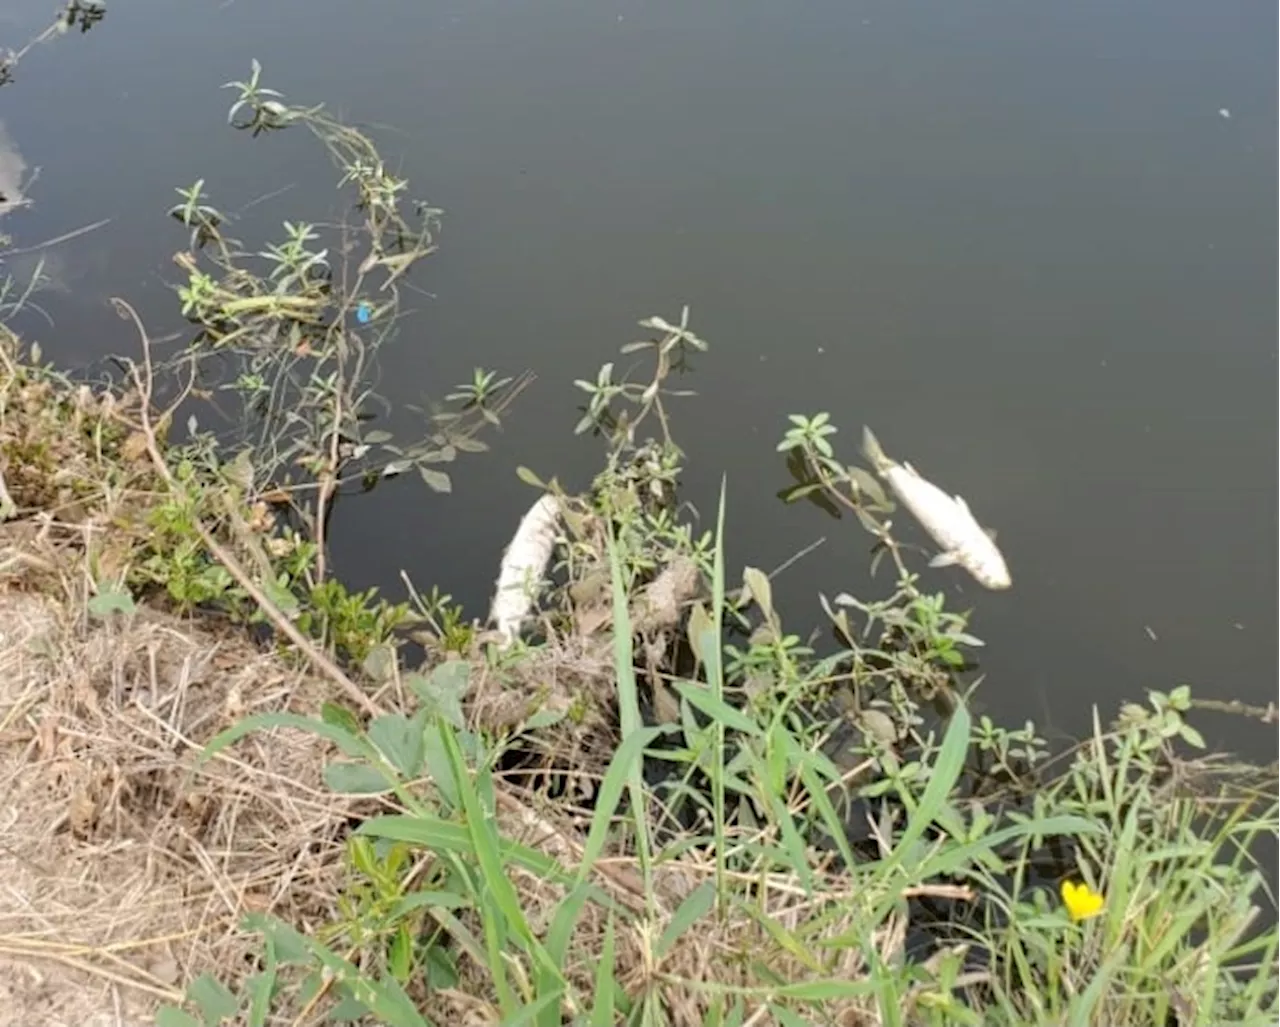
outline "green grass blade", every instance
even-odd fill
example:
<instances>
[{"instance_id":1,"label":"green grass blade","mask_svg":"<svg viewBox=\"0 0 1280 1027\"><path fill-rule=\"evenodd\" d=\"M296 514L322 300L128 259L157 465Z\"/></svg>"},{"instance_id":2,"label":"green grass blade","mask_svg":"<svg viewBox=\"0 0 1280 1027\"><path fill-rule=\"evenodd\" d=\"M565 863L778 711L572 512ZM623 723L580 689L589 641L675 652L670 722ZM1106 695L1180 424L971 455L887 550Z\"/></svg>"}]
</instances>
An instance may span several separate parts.
<instances>
[{"instance_id":1,"label":"green grass blade","mask_svg":"<svg viewBox=\"0 0 1280 1027\"><path fill-rule=\"evenodd\" d=\"M359 757L376 762L381 759L375 748L364 739L340 726L315 718L284 712L274 712L251 715L219 733L206 744L196 760L197 766L206 762L219 752L255 731L264 730L276 727L287 727L310 733L334 743L348 756Z\"/></svg>"},{"instance_id":2,"label":"green grass blade","mask_svg":"<svg viewBox=\"0 0 1280 1027\"><path fill-rule=\"evenodd\" d=\"M555 1016L555 1023L561 1023L560 1008L561 993L553 992L538 997L501 1021L501 1027L520 1027L524 1024L532 1022L551 1011Z\"/></svg>"},{"instance_id":3,"label":"green grass blade","mask_svg":"<svg viewBox=\"0 0 1280 1027\"><path fill-rule=\"evenodd\" d=\"M758 736L761 732L759 725L744 713L733 708L720 697L721 690L714 687L705 688L694 682L681 680L674 683L675 690L692 705L708 716L716 726L717 740L726 727L749 735ZM713 627L705 630L702 644L705 652L721 644L719 630ZM723 770L723 743L717 751L718 761ZM712 660L708 659L707 664L710 677ZM722 772L719 778L723 780Z\"/></svg>"},{"instance_id":4,"label":"green grass blade","mask_svg":"<svg viewBox=\"0 0 1280 1027\"><path fill-rule=\"evenodd\" d=\"M577 876L579 881L584 881L602 852L624 789L635 774L643 774L643 752L665 730L661 727L642 727L625 734L613 757L596 796L596 803Z\"/></svg>"},{"instance_id":5,"label":"green grass blade","mask_svg":"<svg viewBox=\"0 0 1280 1027\"><path fill-rule=\"evenodd\" d=\"M704 916L713 906L716 896L713 882L708 881L701 884L690 893L675 911L659 939L655 949L656 956L660 959L666 956L674 944L693 924Z\"/></svg>"},{"instance_id":6,"label":"green grass blade","mask_svg":"<svg viewBox=\"0 0 1280 1027\"><path fill-rule=\"evenodd\" d=\"M459 787L459 797L466 820L465 824L472 846L472 851L479 865L483 880L484 890L522 941L532 944L535 940L510 880L505 871L503 857L491 816L482 806L452 727L443 721L438 721L437 725Z\"/></svg>"},{"instance_id":7,"label":"green grass blade","mask_svg":"<svg viewBox=\"0 0 1280 1027\"><path fill-rule=\"evenodd\" d=\"M593 1006L590 1018L591 1027L613 1027L615 1020L615 982L614 973L615 955L614 923L611 917L606 924L600 955L600 960L596 970Z\"/></svg>"},{"instance_id":8,"label":"green grass blade","mask_svg":"<svg viewBox=\"0 0 1280 1027\"><path fill-rule=\"evenodd\" d=\"M356 830L358 834L421 845L436 852L463 855L474 855L474 842L468 827L429 815L390 814L375 817L360 824ZM512 862L550 881L572 887L576 880L555 859L528 847L499 837L498 844L502 863ZM593 891L593 899L612 906L611 901L603 892Z\"/></svg>"},{"instance_id":9,"label":"green grass blade","mask_svg":"<svg viewBox=\"0 0 1280 1027\"><path fill-rule=\"evenodd\" d=\"M708 682L714 699L720 707L728 708L724 698L724 675L722 641L725 599L724 534L726 498L726 480L722 477L719 499L713 562L712 601L712 621L715 638L703 641L703 648ZM727 910L729 900L726 866L727 847L724 774L725 752L725 720L718 718L714 721L714 751L710 758L715 854L715 876L719 913L723 916Z\"/></svg>"},{"instance_id":10,"label":"green grass blade","mask_svg":"<svg viewBox=\"0 0 1280 1027\"><path fill-rule=\"evenodd\" d=\"M940 751L930 772L927 786L916 808L912 811L889 859L889 864L901 864L906 858L946 804L963 769L970 740L971 718L964 702L959 702L952 714Z\"/></svg>"},{"instance_id":11,"label":"green grass blade","mask_svg":"<svg viewBox=\"0 0 1280 1027\"><path fill-rule=\"evenodd\" d=\"M1095 971L1086 989L1071 1002L1067 1023L1067 1027L1088 1027L1099 1022L1095 1013L1115 974L1128 957L1128 948L1122 946L1111 953L1102 966Z\"/></svg>"},{"instance_id":12,"label":"green grass blade","mask_svg":"<svg viewBox=\"0 0 1280 1027\"><path fill-rule=\"evenodd\" d=\"M611 593L614 635L614 659L618 690L620 730L624 739L643 730L634 670L632 631L628 610L628 600L617 541L611 529L608 538L611 578ZM630 802L630 816L635 838L635 847L645 891L648 911L653 914L653 893L650 842L648 835L648 817L645 787L640 765L638 760L631 762L627 772L627 789Z\"/></svg>"}]
</instances>

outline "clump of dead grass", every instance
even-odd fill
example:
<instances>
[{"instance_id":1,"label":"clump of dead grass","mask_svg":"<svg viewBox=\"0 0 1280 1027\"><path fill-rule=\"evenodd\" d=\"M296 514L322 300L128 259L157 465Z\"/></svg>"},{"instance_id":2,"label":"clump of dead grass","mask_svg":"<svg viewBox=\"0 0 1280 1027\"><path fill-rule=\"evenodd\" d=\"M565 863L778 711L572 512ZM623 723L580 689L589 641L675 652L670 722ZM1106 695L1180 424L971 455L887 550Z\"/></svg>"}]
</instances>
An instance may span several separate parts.
<instances>
[{"instance_id":1,"label":"clump of dead grass","mask_svg":"<svg viewBox=\"0 0 1280 1027\"><path fill-rule=\"evenodd\" d=\"M315 923L328 916L340 878L342 838L354 804L323 789L320 774L325 745L313 736L284 728L246 740L216 760L197 768L193 759L208 738L249 712L288 709L313 712L328 686L234 632L146 609L99 619L87 614L85 589L48 594L53 569L66 581L84 580L83 551L6 527L0 531L0 787L6 797L0 857L0 957L38 969L36 975L12 973L12 1007L38 1020L41 975L74 969L130 998L176 999L184 981L201 972L248 966L253 942L237 927L245 910L272 911L296 924ZM38 580L24 569L34 565L44 572Z\"/></svg>"}]
</instances>

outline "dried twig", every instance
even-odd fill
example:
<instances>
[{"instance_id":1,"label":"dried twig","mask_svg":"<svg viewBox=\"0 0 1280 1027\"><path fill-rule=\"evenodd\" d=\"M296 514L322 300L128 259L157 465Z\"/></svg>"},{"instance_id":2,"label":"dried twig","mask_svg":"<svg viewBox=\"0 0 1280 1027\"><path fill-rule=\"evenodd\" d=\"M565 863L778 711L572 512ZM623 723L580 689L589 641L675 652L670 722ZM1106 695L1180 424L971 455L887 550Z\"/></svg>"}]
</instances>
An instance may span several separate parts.
<instances>
[{"instance_id":1,"label":"dried twig","mask_svg":"<svg viewBox=\"0 0 1280 1027\"><path fill-rule=\"evenodd\" d=\"M222 546L196 516L193 520L196 531L210 552L245 590L271 621L318 669L328 677L350 698L369 714L376 715L381 712L379 706L331 659L302 634L251 578L237 559ZM139 334L143 350L145 373L140 374L135 364L129 367L139 394L141 426L148 454L155 468L172 490L178 487L160 451L150 413L152 381L152 367L149 338L138 314L128 302L114 297L113 302L121 316L132 321Z\"/></svg>"}]
</instances>

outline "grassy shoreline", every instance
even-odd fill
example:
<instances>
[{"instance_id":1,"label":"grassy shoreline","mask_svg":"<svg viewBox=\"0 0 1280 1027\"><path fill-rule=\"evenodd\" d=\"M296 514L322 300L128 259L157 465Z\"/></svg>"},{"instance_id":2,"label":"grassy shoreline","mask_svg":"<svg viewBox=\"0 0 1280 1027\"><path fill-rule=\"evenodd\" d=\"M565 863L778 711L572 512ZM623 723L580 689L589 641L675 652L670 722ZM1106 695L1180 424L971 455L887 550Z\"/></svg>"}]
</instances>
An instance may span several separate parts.
<instances>
[{"instance_id":1,"label":"grassy shoreline","mask_svg":"<svg viewBox=\"0 0 1280 1027\"><path fill-rule=\"evenodd\" d=\"M0 957L28 967L54 962L121 989L136 1016L163 1024L373 1022L834 1024L1272 1024L1278 998L1276 905L1251 855L1277 832L1276 771L1202 754L1191 691L1182 686L1095 716L1094 734L1052 757L1031 724L1012 729L969 714L965 680L979 641L943 597L922 591L875 476L839 457L829 416L794 416L779 444L800 481L790 497L843 505L872 539L894 582L884 596L823 598L822 647L785 624L765 572L725 567L726 508L709 532L678 501L683 461L671 374L708 347L682 316L641 321L647 337L622 348L648 377L622 378L612 361L578 382L585 404L576 431L601 440L601 471L582 495L521 469L552 521L510 550L508 582L527 590L506 632L467 619L447 595L412 587L405 603L348 591L326 567L327 519L335 495L409 476L447 493L454 461L483 458L483 435L529 382L482 369L425 415L422 437L406 443L377 428L368 369L396 334L399 285L432 250L439 210L411 199L364 133L264 87L257 63L235 89L230 119L248 132L310 131L353 198L343 225L291 224L265 252L246 252L199 181L170 212L188 236L176 291L194 338L163 356L126 302L140 345L119 383L75 383L0 327L0 559L6 615L0 634L0 758L13 788L14 865L46 867L24 883L27 912L5 910ZM214 396L235 402L234 432L210 416Z\"/></svg>"}]
</instances>

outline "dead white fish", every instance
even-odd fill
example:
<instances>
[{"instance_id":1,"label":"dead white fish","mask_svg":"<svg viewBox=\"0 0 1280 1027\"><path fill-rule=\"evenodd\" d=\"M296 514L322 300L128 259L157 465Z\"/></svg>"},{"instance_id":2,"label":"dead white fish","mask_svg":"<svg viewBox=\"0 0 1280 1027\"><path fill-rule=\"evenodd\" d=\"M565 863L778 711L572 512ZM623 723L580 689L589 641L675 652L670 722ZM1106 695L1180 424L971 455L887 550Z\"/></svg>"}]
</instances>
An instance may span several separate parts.
<instances>
[{"instance_id":1,"label":"dead white fish","mask_svg":"<svg viewBox=\"0 0 1280 1027\"><path fill-rule=\"evenodd\" d=\"M1005 560L995 543L993 534L979 524L961 497L949 495L922 477L910 464L893 461L886 456L870 429L864 427L863 452L876 471L889 485L903 506L909 510L942 551L930 561L930 566L939 567L955 564L964 568L984 587L996 591L1011 587L1011 579Z\"/></svg>"},{"instance_id":2,"label":"dead white fish","mask_svg":"<svg viewBox=\"0 0 1280 1027\"><path fill-rule=\"evenodd\" d=\"M533 609L537 587L552 558L559 528L560 515L558 499L550 494L543 494L525 514L504 553L490 611L490 618L503 638L503 646L508 645L518 637L523 623Z\"/></svg>"},{"instance_id":3,"label":"dead white fish","mask_svg":"<svg viewBox=\"0 0 1280 1027\"><path fill-rule=\"evenodd\" d=\"M27 165L2 123L0 123L0 216L26 204L23 190Z\"/></svg>"}]
</instances>

